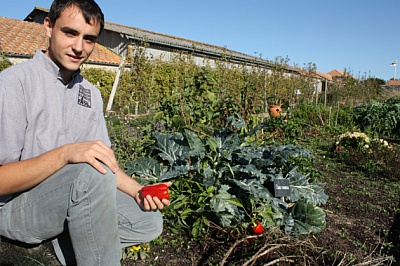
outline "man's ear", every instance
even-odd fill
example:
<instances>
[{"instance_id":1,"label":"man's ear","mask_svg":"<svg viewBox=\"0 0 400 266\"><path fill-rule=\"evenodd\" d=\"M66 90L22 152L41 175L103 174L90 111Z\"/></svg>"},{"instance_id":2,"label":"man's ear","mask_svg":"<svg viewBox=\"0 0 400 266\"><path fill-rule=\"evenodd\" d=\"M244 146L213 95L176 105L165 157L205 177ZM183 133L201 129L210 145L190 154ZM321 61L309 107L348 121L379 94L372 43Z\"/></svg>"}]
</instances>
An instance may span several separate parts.
<instances>
[{"instance_id":1,"label":"man's ear","mask_svg":"<svg viewBox=\"0 0 400 266\"><path fill-rule=\"evenodd\" d=\"M47 16L44 20L44 27L46 35L49 38L51 38L53 26L51 23L49 18Z\"/></svg>"}]
</instances>

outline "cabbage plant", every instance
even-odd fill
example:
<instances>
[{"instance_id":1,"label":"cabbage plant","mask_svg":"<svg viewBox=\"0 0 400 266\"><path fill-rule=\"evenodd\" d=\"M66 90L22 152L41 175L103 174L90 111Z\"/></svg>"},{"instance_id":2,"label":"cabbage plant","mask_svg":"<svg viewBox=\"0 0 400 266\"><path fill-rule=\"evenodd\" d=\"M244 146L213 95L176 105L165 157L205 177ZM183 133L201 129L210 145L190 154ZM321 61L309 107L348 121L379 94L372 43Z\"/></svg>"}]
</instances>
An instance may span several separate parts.
<instances>
[{"instance_id":1,"label":"cabbage plant","mask_svg":"<svg viewBox=\"0 0 400 266\"><path fill-rule=\"evenodd\" d=\"M301 234L316 233L321 232L326 225L325 214L321 206L325 204L328 198L324 191L324 184L317 182L310 177L310 173L302 173L294 162L312 162L314 158L312 154L308 149L292 145L285 145L273 147L262 144L255 144L247 141L263 127L257 127L248 135L244 135L246 124L241 118L229 119L231 129L225 128L213 131L212 135L197 132L186 128L182 132L166 133L154 132L156 142L150 157L142 157L126 164L126 171L135 177L142 183L172 181L171 196L172 205L166 211L166 216L172 215L174 219L178 220L180 225L190 227L194 236L198 236L207 230L207 226L214 225L224 228L235 228L242 231L257 220L265 226L278 226L288 234L297 236ZM290 194L285 197L275 197L274 183L275 179L285 179L290 185Z\"/></svg>"}]
</instances>

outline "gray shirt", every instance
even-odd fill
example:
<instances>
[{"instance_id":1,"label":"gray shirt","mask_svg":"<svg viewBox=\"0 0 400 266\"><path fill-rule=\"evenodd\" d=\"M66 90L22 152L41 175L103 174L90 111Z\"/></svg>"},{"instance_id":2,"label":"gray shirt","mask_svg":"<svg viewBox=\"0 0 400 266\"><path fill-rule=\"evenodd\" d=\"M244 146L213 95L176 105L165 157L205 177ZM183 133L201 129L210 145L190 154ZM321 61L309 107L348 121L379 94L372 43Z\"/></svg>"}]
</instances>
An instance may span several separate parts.
<instances>
[{"instance_id":1,"label":"gray shirt","mask_svg":"<svg viewBox=\"0 0 400 266\"><path fill-rule=\"evenodd\" d=\"M85 79L77 72L70 83L65 85L60 71L57 65L46 56L43 52L38 50L32 59L7 69L0 73L0 165L35 157L64 144L87 141L101 140L110 147L110 142L105 123L103 111L103 103L100 91ZM0 206L5 197L0 196Z\"/></svg>"}]
</instances>

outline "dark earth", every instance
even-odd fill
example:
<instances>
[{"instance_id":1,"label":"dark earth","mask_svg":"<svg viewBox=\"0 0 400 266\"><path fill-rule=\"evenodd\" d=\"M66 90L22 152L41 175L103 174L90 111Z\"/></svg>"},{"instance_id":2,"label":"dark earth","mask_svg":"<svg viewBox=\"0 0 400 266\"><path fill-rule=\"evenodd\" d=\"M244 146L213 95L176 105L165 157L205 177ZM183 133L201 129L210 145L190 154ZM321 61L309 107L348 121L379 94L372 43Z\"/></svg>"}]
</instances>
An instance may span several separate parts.
<instances>
[{"instance_id":1,"label":"dark earth","mask_svg":"<svg viewBox=\"0 0 400 266\"><path fill-rule=\"evenodd\" d=\"M321 233L295 239L282 235L279 231L268 228L263 236L259 237L251 236L239 238L231 232L227 232L217 228L211 229L208 235L199 242L191 241L183 232L174 234L169 231L167 225L159 241L146 252L147 258L125 259L122 265L264 265L400 265L400 181L399 177L390 179L379 176L367 176L349 166L327 157L321 152L317 157L317 168L321 171L323 178L322 182L326 183L325 192L329 197L328 204L323 207L326 212L327 228ZM0 245L0 266L23 265L58 265L51 247L48 242L40 246L27 248L2 238Z\"/></svg>"}]
</instances>

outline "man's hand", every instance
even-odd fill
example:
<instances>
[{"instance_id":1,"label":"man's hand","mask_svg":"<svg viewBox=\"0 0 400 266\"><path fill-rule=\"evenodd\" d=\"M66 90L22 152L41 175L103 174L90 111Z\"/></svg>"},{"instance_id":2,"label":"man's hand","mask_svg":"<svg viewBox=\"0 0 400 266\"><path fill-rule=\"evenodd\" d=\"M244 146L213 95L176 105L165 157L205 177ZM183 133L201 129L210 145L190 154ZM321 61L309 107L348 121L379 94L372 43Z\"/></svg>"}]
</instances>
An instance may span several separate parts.
<instances>
[{"instance_id":1,"label":"man's hand","mask_svg":"<svg viewBox=\"0 0 400 266\"><path fill-rule=\"evenodd\" d=\"M91 141L89 142L83 142L68 144L63 146L63 156L66 163L87 163L91 165L101 173L105 174L107 170L105 168L100 162L107 166L113 173L117 172L119 168L113 150L101 141Z\"/></svg>"}]
</instances>

